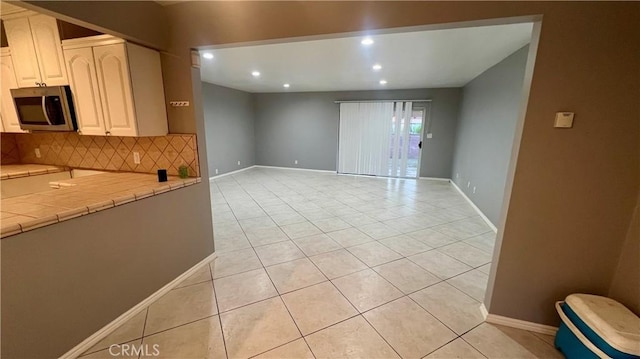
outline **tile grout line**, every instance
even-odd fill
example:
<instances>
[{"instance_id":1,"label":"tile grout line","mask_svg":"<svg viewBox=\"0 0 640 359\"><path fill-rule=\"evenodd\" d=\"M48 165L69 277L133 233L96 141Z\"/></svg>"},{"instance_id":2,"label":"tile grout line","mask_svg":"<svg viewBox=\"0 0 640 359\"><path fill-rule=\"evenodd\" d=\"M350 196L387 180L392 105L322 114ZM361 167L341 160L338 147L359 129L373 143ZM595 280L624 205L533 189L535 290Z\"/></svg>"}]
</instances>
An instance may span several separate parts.
<instances>
[{"instance_id":1,"label":"tile grout line","mask_svg":"<svg viewBox=\"0 0 640 359\"><path fill-rule=\"evenodd\" d=\"M415 303L411 297L409 296L412 294L436 284L440 283L445 282L450 279L479 268L485 265L486 265L486 263L479 266L471 266L470 264L471 269L468 270L446 279L442 279L437 276L435 277L441 280L440 281L436 283L434 283L428 286L417 290L410 293L404 294L404 292L400 291L404 295L400 297L388 302L382 304L376 307L370 309L362 313L359 313L353 316L333 324L327 327L318 330L322 330L330 327L342 322L358 316L358 315L362 315L365 320L367 320L365 319L363 314L371 310L373 310L381 306L393 301L398 300L406 296L407 297ZM341 294L344 297L344 294L341 292L339 290L332 281L335 279L341 278L355 273L363 271L367 269L371 269L372 270L377 274L373 268L365 263L365 264L367 268L351 273L338 277L332 279L328 279ZM375 266L375 267L403 259L407 259L411 262L417 265L421 268L425 270L430 273L432 272L430 272L418 264L412 261L406 256L403 255L399 253L399 255L402 257L391 261L382 263ZM355 246L345 247L341 245L340 245L342 248L327 252L320 253L316 254L318 255L326 253L335 252L345 249L348 253L352 253L347 249ZM320 272L320 273L324 274L316 264L311 259L304 251L301 252L304 254L304 258L310 261ZM278 295L282 298L282 295L304 289L317 284L324 283L324 281L319 283L313 284L309 286L298 288L298 289L287 292ZM465 238L463 239L459 239L451 243L450 244L456 243L459 242L475 237L476 237L484 234L488 232L483 232L483 233ZM264 264L255 251L255 246L249 241L252 249L260 261L263 267L261 268L265 269L265 273L267 267L264 266ZM294 209L294 212L300 215L304 218L317 228L317 227L310 219ZM252 199L254 202L258 203L258 205L264 212L264 207L257 202L254 197L245 190L243 189ZM302 249L299 246L295 241L295 240L287 235L287 236L291 242L293 242L296 247L300 250ZM474 217L475 216L470 216L463 218L449 222L446 223L450 223ZM437 249L444 246L434 247L431 249L427 251L421 252L415 254L418 254L426 252ZM288 202L284 201L278 196L274 194L277 198L284 202L287 206L291 207ZM447 254L439 251L438 252L446 255L457 261L459 261L458 259ZM388 281L390 280L388 280L380 275L385 281L389 282L392 286L397 289L394 284ZM390 248L383 243L379 243L381 244L385 247L394 252L396 251L391 248ZM328 235L328 233L335 232L335 231L326 232L322 230L320 230L322 234ZM375 328L374 326L369 323L374 329L383 339L386 343L386 339L379 334ZM287 261L270 265L272 266L293 261L292 259L291 261ZM420 308L421 308L431 315L433 315L417 303ZM265 211L265 212L270 219L273 220L273 218L271 218L271 214ZM342 220L342 217L333 215L335 216L333 217L329 217L332 218L337 218ZM246 237L246 232L242 226L240 226L243 231ZM380 239L372 239L375 241L379 241L386 238L382 238ZM273 283L273 281L270 276L269 277L271 281L275 288L275 283ZM410 233L416 232L422 230L424 230L419 228L419 230L411 232L407 232ZM377 221L373 223L380 223L385 224L381 221ZM355 227L351 227L349 228L354 228L359 231L358 227L353 226ZM326 208L321 207L319 206L321 210L325 210ZM476 249L483 250L472 245L469 245L476 248ZM455 289L459 290L468 296L468 295L458 288ZM478 302L475 298L471 297L474 301ZM317 332L317 331L314 332L307 334L310 335ZM429 229L427 228L435 227L433 226L425 228L424 229ZM401 235L404 235L408 233L406 233L401 233ZM307 236L302 236L304 237L300 237L300 238L309 237ZM301 258L296 258L298 259L294 259L294 260L303 259ZM390 345L393 350L395 351L395 348L394 348ZM446 236L448 236L446 234L442 233L440 233ZM434 316L436 319L440 321L437 317ZM295 323L297 327L297 324L294 319L294 323ZM278 229L282 226L278 225ZM347 204L344 204L349 207L351 207ZM363 212L359 212L361 213L367 215ZM462 263L466 265L466 263L462 262L460 263ZM367 242L364 243L370 243L371 241ZM349 302L348 298L345 298ZM288 343L286 343L282 345L286 345ZM234 216L235 218L235 212L234 214L233 212ZM291 313L289 312L289 313L291 317ZM456 334L457 335L458 334L454 332L454 334ZM458 336L456 338L460 337L462 336ZM277 243L279 242L275 242L273 243ZM448 244L443 246L449 245L449 244ZM446 283L450 285L452 284ZM270 299L272 298L268 298L266 299ZM445 324L441 322L443 325ZM447 344L449 343L445 343L445 345ZM269 191L272 193L274 192ZM392 237L387 237L390 238ZM265 244L268 245L270 244ZM261 246L256 246L259 247ZM229 251L232 252L234 251ZM286 308L286 303L285 306ZM470 329L471 330L474 328ZM304 335L303 338L305 337ZM308 342L307 345L308 347Z\"/></svg>"},{"instance_id":2,"label":"tile grout line","mask_svg":"<svg viewBox=\"0 0 640 359\"><path fill-rule=\"evenodd\" d=\"M249 243L252 247L251 247L253 250L256 256L262 265L264 270L271 282L282 304L287 311L289 315L289 317L296 327L301 337L299 338L294 339L294 341L301 338L304 340L305 344L314 357L315 358L316 357L306 339L292 315L283 298L282 299L282 294L280 294L273 280L266 269L267 268L262 261L250 240ZM305 255L304 259L305 258L311 262L306 255L292 239L290 238L289 240ZM240 226L242 230L246 237L246 232L242 226ZM264 207L262 207L259 203L258 205L264 212ZM272 348L264 352L265 353L274 349L276 348ZM275 265L280 264L282 263L276 263L278 264L273 264ZM277 198L281 200L278 195ZM285 235L289 236L285 232ZM286 345L288 343L286 343L282 345ZM262 353L260 353L256 355L260 355Z\"/></svg>"}]
</instances>

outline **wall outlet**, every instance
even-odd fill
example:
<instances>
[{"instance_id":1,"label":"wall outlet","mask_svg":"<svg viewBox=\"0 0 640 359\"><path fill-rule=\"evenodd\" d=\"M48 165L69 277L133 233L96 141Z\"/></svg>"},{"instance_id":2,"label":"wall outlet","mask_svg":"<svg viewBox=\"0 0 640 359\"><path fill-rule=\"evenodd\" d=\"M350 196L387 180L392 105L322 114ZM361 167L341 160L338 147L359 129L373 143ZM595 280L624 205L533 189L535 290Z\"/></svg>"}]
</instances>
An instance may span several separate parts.
<instances>
[{"instance_id":1,"label":"wall outlet","mask_svg":"<svg viewBox=\"0 0 640 359\"><path fill-rule=\"evenodd\" d=\"M476 192L476 186L474 186L473 189L472 193L475 194Z\"/></svg>"},{"instance_id":2,"label":"wall outlet","mask_svg":"<svg viewBox=\"0 0 640 359\"><path fill-rule=\"evenodd\" d=\"M241 164L241 161L237 161L238 166L242 165Z\"/></svg>"},{"instance_id":3,"label":"wall outlet","mask_svg":"<svg viewBox=\"0 0 640 359\"><path fill-rule=\"evenodd\" d=\"M297 165L298 164L298 160L295 160L294 163L295 164Z\"/></svg>"},{"instance_id":4,"label":"wall outlet","mask_svg":"<svg viewBox=\"0 0 640 359\"><path fill-rule=\"evenodd\" d=\"M459 173L456 173L456 179L459 178Z\"/></svg>"},{"instance_id":5,"label":"wall outlet","mask_svg":"<svg viewBox=\"0 0 640 359\"><path fill-rule=\"evenodd\" d=\"M215 174L218 174L219 172L220 171L216 168L215 170Z\"/></svg>"},{"instance_id":6,"label":"wall outlet","mask_svg":"<svg viewBox=\"0 0 640 359\"><path fill-rule=\"evenodd\" d=\"M134 164L140 164L140 156L139 152L133 152L133 158Z\"/></svg>"},{"instance_id":7,"label":"wall outlet","mask_svg":"<svg viewBox=\"0 0 640 359\"><path fill-rule=\"evenodd\" d=\"M470 182L468 182L467 185L468 189L470 186Z\"/></svg>"},{"instance_id":8,"label":"wall outlet","mask_svg":"<svg viewBox=\"0 0 640 359\"><path fill-rule=\"evenodd\" d=\"M426 136L427 139L431 139L433 136L433 134L431 133L427 133Z\"/></svg>"},{"instance_id":9,"label":"wall outlet","mask_svg":"<svg viewBox=\"0 0 640 359\"><path fill-rule=\"evenodd\" d=\"M41 153L39 148L35 148L35 154L36 158L41 158Z\"/></svg>"}]
</instances>

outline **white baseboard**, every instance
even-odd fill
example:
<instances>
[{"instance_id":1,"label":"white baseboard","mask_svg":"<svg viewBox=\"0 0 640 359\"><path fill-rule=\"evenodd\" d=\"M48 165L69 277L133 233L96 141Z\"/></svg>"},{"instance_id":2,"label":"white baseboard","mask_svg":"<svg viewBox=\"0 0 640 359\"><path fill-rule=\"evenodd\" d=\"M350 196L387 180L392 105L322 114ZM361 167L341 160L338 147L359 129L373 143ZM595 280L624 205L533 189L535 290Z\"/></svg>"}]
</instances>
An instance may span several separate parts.
<instances>
[{"instance_id":1,"label":"white baseboard","mask_svg":"<svg viewBox=\"0 0 640 359\"><path fill-rule=\"evenodd\" d=\"M486 308L484 303L481 303L480 310L483 317L485 322L488 316L488 312Z\"/></svg>"},{"instance_id":2,"label":"white baseboard","mask_svg":"<svg viewBox=\"0 0 640 359\"><path fill-rule=\"evenodd\" d=\"M64 354L59 358L77 358L123 324L171 290L182 281L216 258L215 252L210 255L189 269L148 297L93 334L89 337Z\"/></svg>"},{"instance_id":3,"label":"white baseboard","mask_svg":"<svg viewBox=\"0 0 640 359\"><path fill-rule=\"evenodd\" d=\"M314 172L331 173L336 174L336 171L328 170L309 169L305 168L287 167L272 166L262 165L256 165L252 167L260 168L281 169L288 170L309 171Z\"/></svg>"},{"instance_id":4,"label":"white baseboard","mask_svg":"<svg viewBox=\"0 0 640 359\"><path fill-rule=\"evenodd\" d=\"M495 232L497 232L497 228L471 200L457 185L452 179L450 182L454 187L467 201L476 211L491 229Z\"/></svg>"},{"instance_id":5,"label":"white baseboard","mask_svg":"<svg viewBox=\"0 0 640 359\"><path fill-rule=\"evenodd\" d=\"M526 321L511 318L493 314L489 313L485 320L488 323L496 324L514 328L521 329L529 331L536 333L550 335L555 335L558 329L557 327Z\"/></svg>"},{"instance_id":6,"label":"white baseboard","mask_svg":"<svg viewBox=\"0 0 640 359\"><path fill-rule=\"evenodd\" d=\"M441 181L452 182L451 179L447 178L431 177L420 177L418 178L422 180L426 180Z\"/></svg>"},{"instance_id":7,"label":"white baseboard","mask_svg":"<svg viewBox=\"0 0 640 359\"><path fill-rule=\"evenodd\" d=\"M239 173L250 169L255 167L257 166L253 165L248 167L247 167L237 170L213 176L212 175L209 179L211 182L212 180L227 176Z\"/></svg>"}]
</instances>

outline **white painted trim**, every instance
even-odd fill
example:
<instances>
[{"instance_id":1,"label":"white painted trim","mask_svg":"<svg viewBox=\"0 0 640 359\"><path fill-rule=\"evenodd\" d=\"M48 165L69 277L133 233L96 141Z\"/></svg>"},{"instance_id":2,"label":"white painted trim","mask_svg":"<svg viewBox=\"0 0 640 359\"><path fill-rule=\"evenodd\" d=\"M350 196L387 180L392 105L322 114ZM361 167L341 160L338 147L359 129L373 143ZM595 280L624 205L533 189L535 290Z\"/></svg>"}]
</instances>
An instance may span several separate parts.
<instances>
[{"instance_id":1,"label":"white painted trim","mask_svg":"<svg viewBox=\"0 0 640 359\"><path fill-rule=\"evenodd\" d=\"M93 334L64 354L60 358L66 359L77 358L127 321L174 288L178 284L212 261L217 257L215 252L210 255L186 271L145 299Z\"/></svg>"},{"instance_id":2,"label":"white painted trim","mask_svg":"<svg viewBox=\"0 0 640 359\"><path fill-rule=\"evenodd\" d=\"M537 333L549 335L555 335L558 329L557 327L516 319L511 318L493 314L489 313L485 320L488 323L496 324L514 328L521 329Z\"/></svg>"},{"instance_id":3,"label":"white painted trim","mask_svg":"<svg viewBox=\"0 0 640 359\"><path fill-rule=\"evenodd\" d=\"M441 181L452 182L451 179L447 178L431 177L419 177L420 180L426 180Z\"/></svg>"},{"instance_id":4,"label":"white painted trim","mask_svg":"<svg viewBox=\"0 0 640 359\"><path fill-rule=\"evenodd\" d=\"M450 182L454 187L468 202L476 211L491 229L495 232L497 232L497 228L471 200L457 185L452 179Z\"/></svg>"},{"instance_id":5,"label":"white painted trim","mask_svg":"<svg viewBox=\"0 0 640 359\"><path fill-rule=\"evenodd\" d=\"M214 176L210 177L209 180L212 181L212 180L227 176L235 174L248 170L258 166L253 165L248 167L247 167L237 170Z\"/></svg>"},{"instance_id":6,"label":"white painted trim","mask_svg":"<svg viewBox=\"0 0 640 359\"><path fill-rule=\"evenodd\" d=\"M337 172L336 171L328 170L309 169L305 168L287 167L272 166L260 165L256 165L253 167L260 168L264 168L279 169L290 170L305 171L318 172L327 173L331 173L336 174Z\"/></svg>"},{"instance_id":7,"label":"white painted trim","mask_svg":"<svg viewBox=\"0 0 640 359\"><path fill-rule=\"evenodd\" d=\"M484 303L481 303L480 310L483 317L486 322L488 316L488 312L486 308Z\"/></svg>"}]
</instances>

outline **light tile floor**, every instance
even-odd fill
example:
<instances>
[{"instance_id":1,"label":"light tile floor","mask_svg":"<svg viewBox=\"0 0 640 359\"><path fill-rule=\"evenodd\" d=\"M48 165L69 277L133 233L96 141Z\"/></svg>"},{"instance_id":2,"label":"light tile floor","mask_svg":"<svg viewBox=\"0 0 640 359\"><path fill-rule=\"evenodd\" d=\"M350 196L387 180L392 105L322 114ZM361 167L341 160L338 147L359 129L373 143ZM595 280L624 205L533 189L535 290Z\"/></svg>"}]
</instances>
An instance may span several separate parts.
<instances>
[{"instance_id":1,"label":"light tile floor","mask_svg":"<svg viewBox=\"0 0 640 359\"><path fill-rule=\"evenodd\" d=\"M86 358L110 357L107 347L115 342L135 345L158 344L159 358L423 358L562 358L561 354L553 348L553 337L485 323L479 309L486 288L495 235L449 183L440 181L371 178L279 169L252 169L235 175L223 177L211 183L211 189L217 259L130 320L87 352Z\"/></svg>"}]
</instances>

